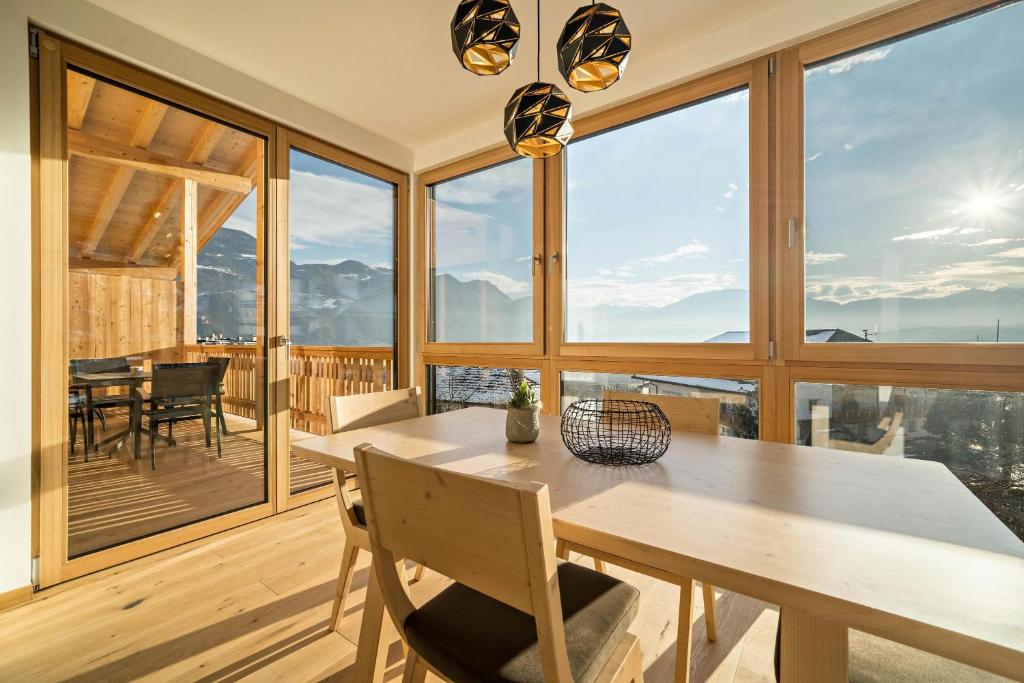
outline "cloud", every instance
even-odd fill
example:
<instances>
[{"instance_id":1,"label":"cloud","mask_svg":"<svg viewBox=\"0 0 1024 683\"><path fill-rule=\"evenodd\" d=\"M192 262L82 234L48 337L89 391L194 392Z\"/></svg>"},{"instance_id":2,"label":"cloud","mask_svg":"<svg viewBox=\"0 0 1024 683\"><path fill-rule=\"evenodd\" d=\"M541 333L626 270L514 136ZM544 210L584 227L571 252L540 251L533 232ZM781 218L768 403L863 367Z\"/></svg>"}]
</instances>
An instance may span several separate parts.
<instances>
[{"instance_id":1,"label":"cloud","mask_svg":"<svg viewBox=\"0 0 1024 683\"><path fill-rule=\"evenodd\" d=\"M824 152L819 152L809 157L805 158L805 162L812 162L816 160L822 156Z\"/></svg>"},{"instance_id":2,"label":"cloud","mask_svg":"<svg viewBox=\"0 0 1024 683\"><path fill-rule=\"evenodd\" d=\"M475 271L462 274L459 279L465 282L476 280L483 280L491 283L508 296L513 299L528 296L532 293L532 286L530 283L517 280L507 276L489 271Z\"/></svg>"},{"instance_id":3,"label":"cloud","mask_svg":"<svg viewBox=\"0 0 1024 683\"><path fill-rule=\"evenodd\" d=\"M1006 259L1024 259L1024 248L1017 248L1008 251L1000 252L994 255L995 258Z\"/></svg>"},{"instance_id":4,"label":"cloud","mask_svg":"<svg viewBox=\"0 0 1024 683\"><path fill-rule=\"evenodd\" d=\"M710 248L699 241L694 240L692 243L681 246L670 252L651 257L645 257L628 262L622 266L622 269L628 270L632 270L639 266L650 266L669 263L680 260L687 260L699 257L710 252Z\"/></svg>"},{"instance_id":5,"label":"cloud","mask_svg":"<svg viewBox=\"0 0 1024 683\"><path fill-rule=\"evenodd\" d=\"M532 179L533 168L529 161L517 160L439 184L435 188L435 196L438 202L450 202L460 204L492 204L513 193L528 191L532 188Z\"/></svg>"},{"instance_id":6,"label":"cloud","mask_svg":"<svg viewBox=\"0 0 1024 683\"><path fill-rule=\"evenodd\" d=\"M730 199L735 195L739 188L735 183L730 182L728 185L728 190L723 194L723 198Z\"/></svg>"},{"instance_id":7,"label":"cloud","mask_svg":"<svg viewBox=\"0 0 1024 683\"><path fill-rule=\"evenodd\" d=\"M1006 238L992 238L979 242L966 244L966 246L973 247L979 247L994 246L1012 242L1017 240Z\"/></svg>"},{"instance_id":8,"label":"cloud","mask_svg":"<svg viewBox=\"0 0 1024 683\"><path fill-rule=\"evenodd\" d=\"M853 150L855 146L853 144L849 143L845 143L843 146L846 151L851 151Z\"/></svg>"},{"instance_id":9,"label":"cloud","mask_svg":"<svg viewBox=\"0 0 1024 683\"><path fill-rule=\"evenodd\" d=\"M289 187L290 235L295 244L313 245L348 246L390 244L394 238L394 200L393 191L390 186L365 184L344 178L293 170Z\"/></svg>"},{"instance_id":10,"label":"cloud","mask_svg":"<svg viewBox=\"0 0 1024 683\"><path fill-rule=\"evenodd\" d=\"M880 61L885 59L892 51L892 46L887 46L854 54L828 63L816 68L809 70L809 75L817 72L826 71L830 75L836 75L845 73L861 65Z\"/></svg>"},{"instance_id":11,"label":"cloud","mask_svg":"<svg viewBox=\"0 0 1024 683\"><path fill-rule=\"evenodd\" d=\"M897 236L892 238L893 242L916 240L936 239L940 237L956 234L959 230L958 226L957 227L946 228L929 230Z\"/></svg>"},{"instance_id":12,"label":"cloud","mask_svg":"<svg viewBox=\"0 0 1024 683\"><path fill-rule=\"evenodd\" d=\"M810 251L805 254L805 265L818 265L838 261L846 258L848 254L842 253L819 253Z\"/></svg>"},{"instance_id":13,"label":"cloud","mask_svg":"<svg viewBox=\"0 0 1024 683\"><path fill-rule=\"evenodd\" d=\"M732 275L710 272L681 274L640 282L604 277L568 279L567 289L570 293L570 306L575 309L604 305L638 307L659 307L671 304L695 294L747 285L737 283Z\"/></svg>"}]
</instances>

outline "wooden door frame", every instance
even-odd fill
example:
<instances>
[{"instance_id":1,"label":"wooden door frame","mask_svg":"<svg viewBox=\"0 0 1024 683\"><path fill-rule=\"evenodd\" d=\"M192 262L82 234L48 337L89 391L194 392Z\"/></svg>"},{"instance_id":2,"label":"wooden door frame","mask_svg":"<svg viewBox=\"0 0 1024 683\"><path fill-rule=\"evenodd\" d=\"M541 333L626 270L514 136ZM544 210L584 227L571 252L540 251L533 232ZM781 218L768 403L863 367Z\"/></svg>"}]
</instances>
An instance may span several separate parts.
<instances>
[{"instance_id":1,"label":"wooden door frame","mask_svg":"<svg viewBox=\"0 0 1024 683\"><path fill-rule=\"evenodd\" d=\"M409 340L410 317L409 272L409 174L363 156L353 153L312 136L285 127L277 126L276 200L277 204L275 242L273 246L278 277L275 281L277 306L275 321L282 334L290 336L290 220L289 203L290 181L290 150L294 149L393 185L395 192L395 255L396 259L395 288L396 337L394 347L394 388L408 387L410 383ZM334 489L331 479L318 487L292 494L290 474L290 428L289 355L288 346L275 350L276 361L281 369L275 392L277 404L284 407L274 415L277 431L276 452L283 455L276 459L277 509L281 511L333 497Z\"/></svg>"},{"instance_id":2,"label":"wooden door frame","mask_svg":"<svg viewBox=\"0 0 1024 683\"><path fill-rule=\"evenodd\" d=\"M267 420L265 433L266 495L263 502L71 559L67 558L67 427L66 404L68 355L67 284L68 235L67 228L68 194L68 159L66 139L66 73L69 65L238 128L265 140L265 166L257 191L257 221L262 221L265 252L273 240L275 201L271 171L275 165L275 127L263 119L178 84L40 30L38 97L39 138L38 153L39 180L35 211L39 221L34 262L34 354L37 371L35 391L37 411L34 463L39 478L32 497L38 512L39 587L46 587L104 568L271 515L276 509L276 475L272 445L276 437L274 420ZM271 314L276 304L273 292L265 292L265 338L279 334ZM277 410L270 392L264 389L266 410L269 416ZM267 386L276 370L269 353L266 362ZM266 273L258 271L259 277L273 278L272 264L267 264Z\"/></svg>"}]
</instances>

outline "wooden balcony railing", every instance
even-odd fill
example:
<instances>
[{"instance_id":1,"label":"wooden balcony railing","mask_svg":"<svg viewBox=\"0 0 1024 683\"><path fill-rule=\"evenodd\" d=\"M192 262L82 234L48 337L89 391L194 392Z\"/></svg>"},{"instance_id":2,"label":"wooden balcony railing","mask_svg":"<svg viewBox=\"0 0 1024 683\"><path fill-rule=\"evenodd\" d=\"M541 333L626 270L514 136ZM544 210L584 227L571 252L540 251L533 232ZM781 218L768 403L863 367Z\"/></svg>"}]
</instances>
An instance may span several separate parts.
<instances>
[{"instance_id":1,"label":"wooden balcony railing","mask_svg":"<svg viewBox=\"0 0 1024 683\"><path fill-rule=\"evenodd\" d=\"M394 364L392 347L345 347L292 345L290 349L289 369L290 421L292 428L316 434L327 434L326 399L332 395L348 395L375 392L392 388ZM224 344L186 345L186 361L201 362L211 356L231 357L225 378L223 399L226 412L257 420L257 408L264 367L262 358L258 358L256 345Z\"/></svg>"}]
</instances>

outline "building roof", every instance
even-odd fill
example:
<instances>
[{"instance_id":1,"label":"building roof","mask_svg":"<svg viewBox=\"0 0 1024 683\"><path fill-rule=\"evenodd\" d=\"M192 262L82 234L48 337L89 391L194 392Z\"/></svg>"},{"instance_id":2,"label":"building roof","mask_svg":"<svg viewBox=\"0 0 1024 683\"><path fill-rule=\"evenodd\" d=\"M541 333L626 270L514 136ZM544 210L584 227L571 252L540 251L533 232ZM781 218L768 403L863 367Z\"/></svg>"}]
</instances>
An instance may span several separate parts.
<instances>
[{"instance_id":1,"label":"building roof","mask_svg":"<svg viewBox=\"0 0 1024 683\"><path fill-rule=\"evenodd\" d=\"M854 334L840 328L826 328L822 329L806 329L806 341L811 343L830 342L865 342L869 341L860 336ZM750 331L729 331L705 340L705 343L750 343Z\"/></svg>"},{"instance_id":2,"label":"building roof","mask_svg":"<svg viewBox=\"0 0 1024 683\"><path fill-rule=\"evenodd\" d=\"M494 368L463 366L436 366L434 376L434 388L433 392L435 400L466 405L503 405L508 402L510 394L518 380L508 368ZM522 375L536 392L539 386L539 375L538 371L524 370Z\"/></svg>"},{"instance_id":3,"label":"building roof","mask_svg":"<svg viewBox=\"0 0 1024 683\"><path fill-rule=\"evenodd\" d=\"M757 381L693 377L668 376L660 375L634 375L633 378L646 382L654 382L704 390L735 394L748 394L758 391Z\"/></svg>"}]
</instances>

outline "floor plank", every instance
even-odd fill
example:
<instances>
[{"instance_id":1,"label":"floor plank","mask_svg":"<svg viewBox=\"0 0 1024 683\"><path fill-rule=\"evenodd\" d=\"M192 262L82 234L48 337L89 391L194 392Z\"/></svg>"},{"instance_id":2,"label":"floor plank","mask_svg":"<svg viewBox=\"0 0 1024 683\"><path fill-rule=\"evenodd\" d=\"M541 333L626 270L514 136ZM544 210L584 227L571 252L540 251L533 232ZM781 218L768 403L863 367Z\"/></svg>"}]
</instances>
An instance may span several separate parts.
<instances>
[{"instance_id":1,"label":"floor plank","mask_svg":"<svg viewBox=\"0 0 1024 683\"><path fill-rule=\"evenodd\" d=\"M338 634L327 630L343 539L334 502L326 500L40 592L30 604L0 614L0 681L279 681L351 681L369 567L369 554L362 555L354 577L354 589ZM716 593L719 639L713 644L705 640L701 591L695 594L691 681L773 681L772 658L777 620L776 607L720 589ZM991 681L993 676L853 631L851 635L851 681ZM640 614L632 629L641 638L647 682L658 683L673 680L678 587L610 566L609 571L641 589ZM447 580L430 570L410 588L415 602L426 600L447 585ZM402 651L396 639L389 650L387 680L399 681L403 668ZM590 559L573 558L590 567Z\"/></svg>"}]
</instances>

